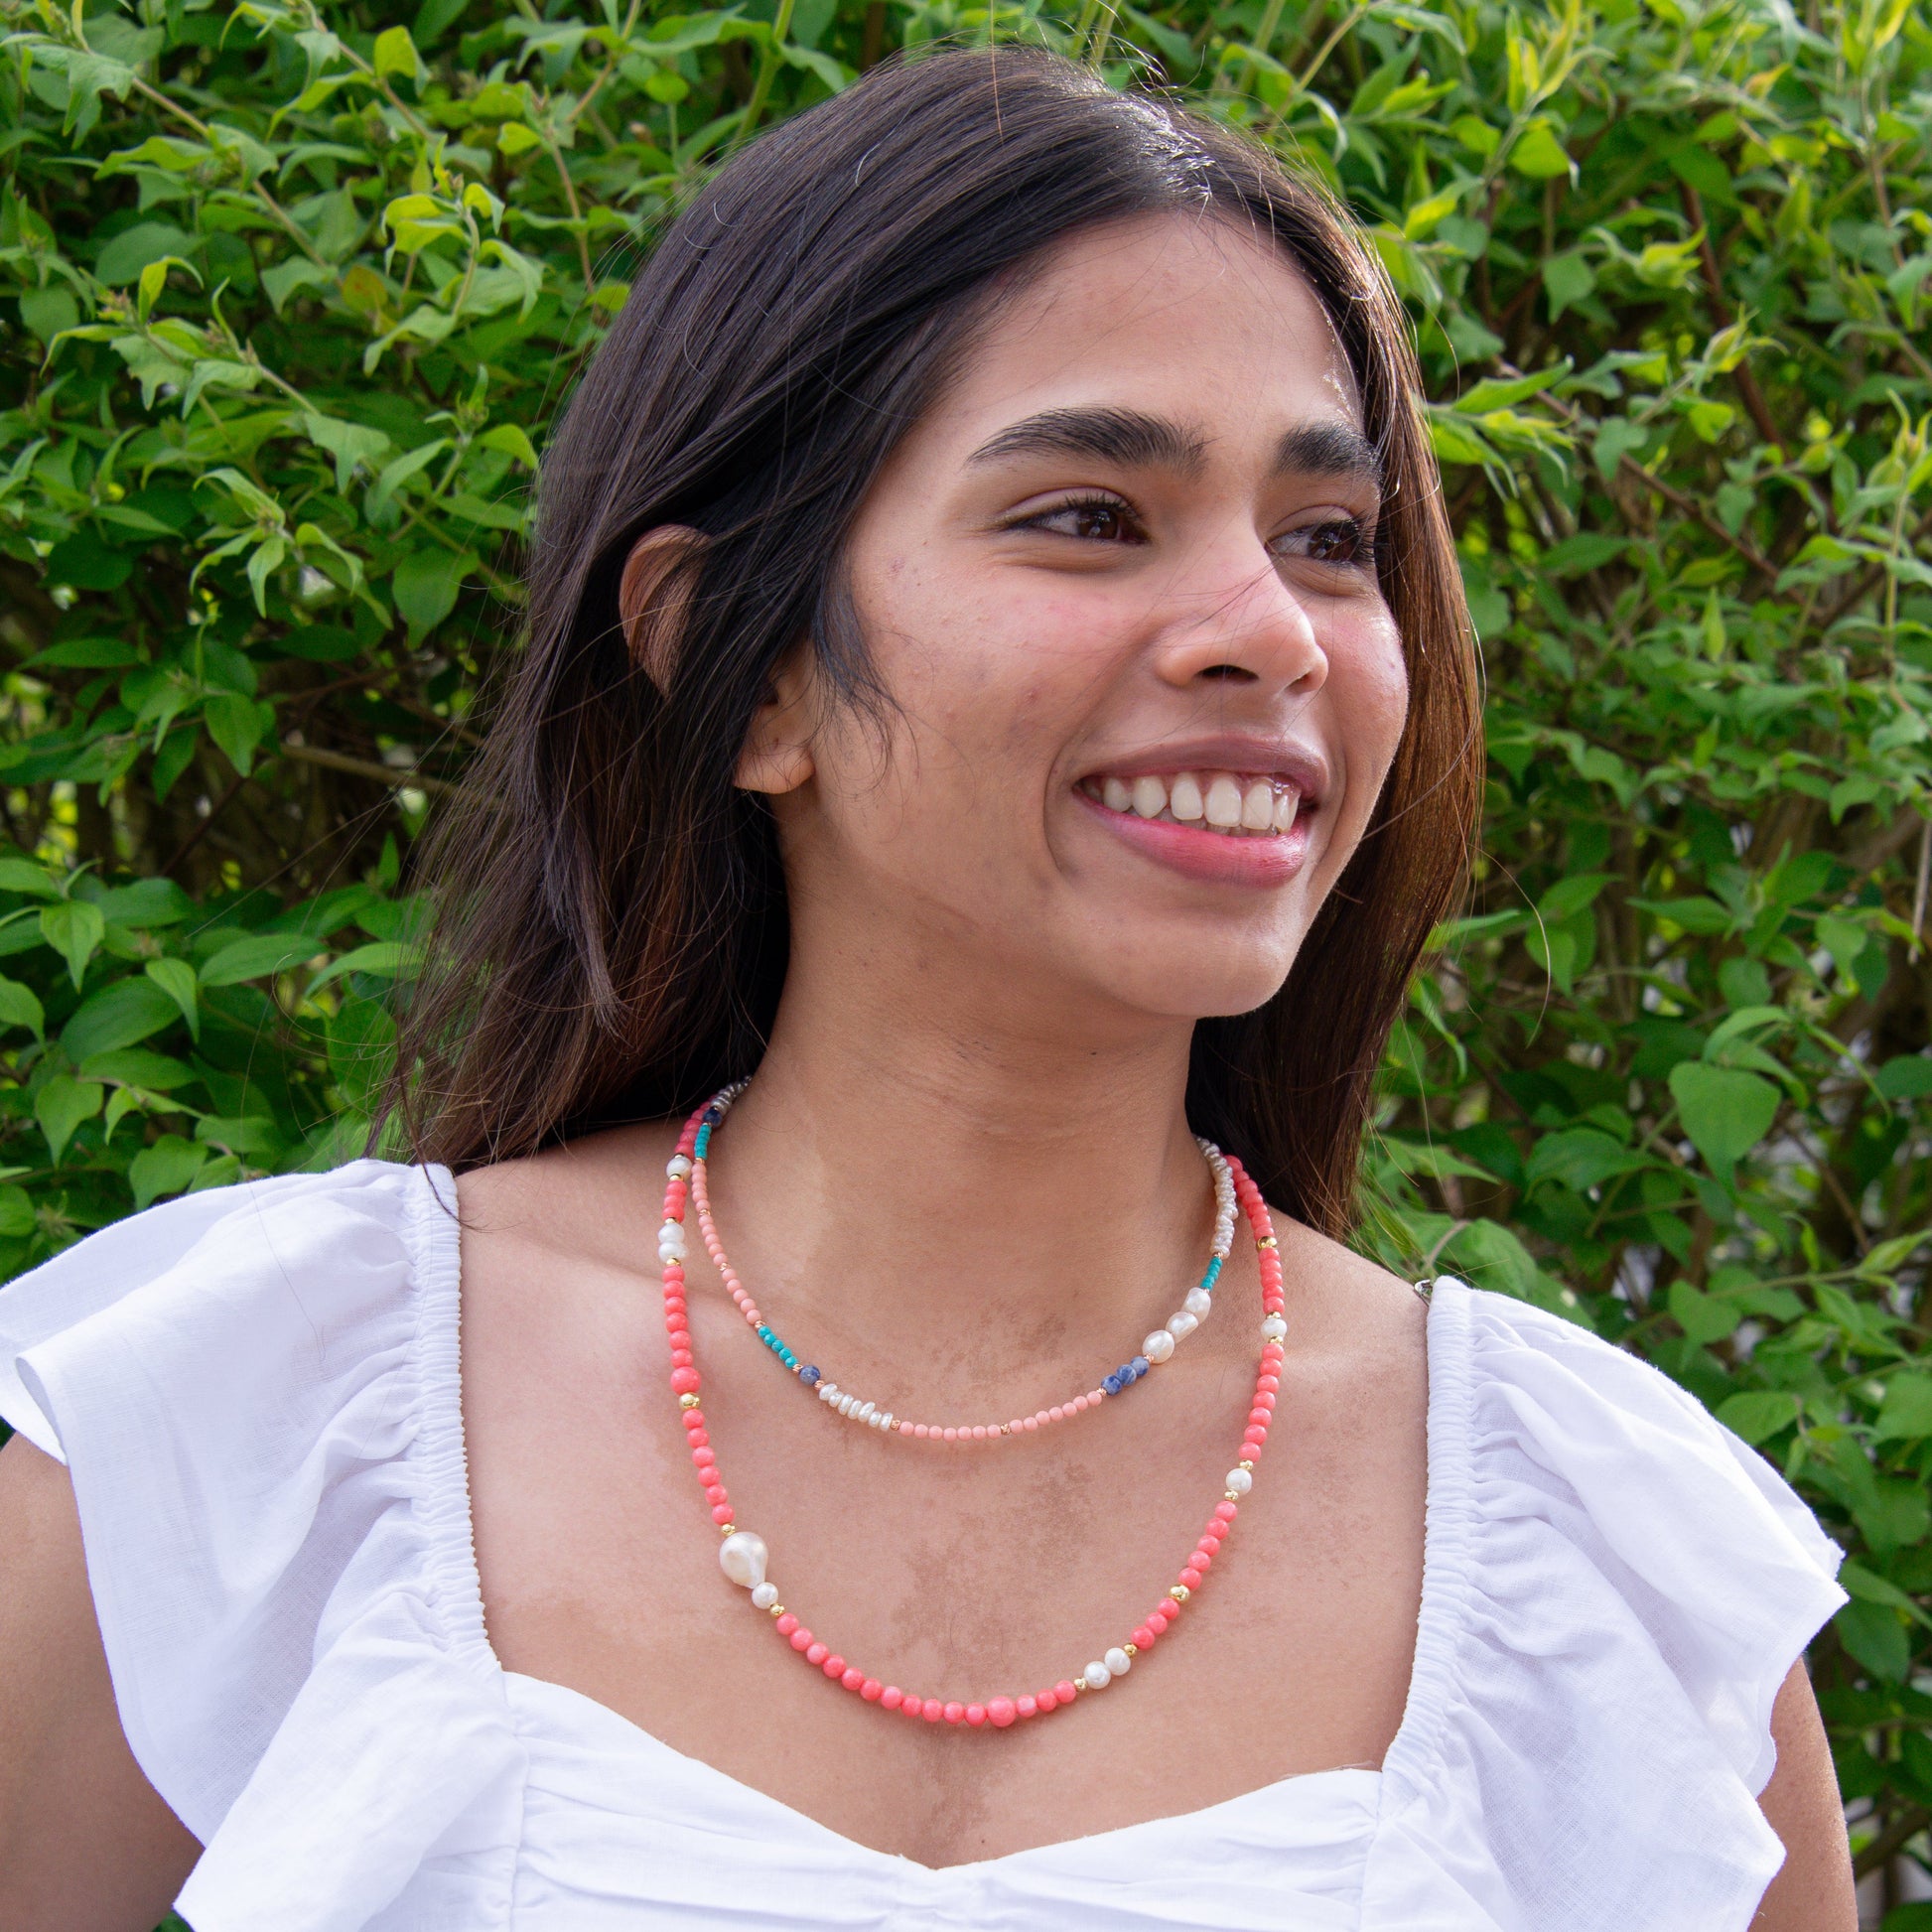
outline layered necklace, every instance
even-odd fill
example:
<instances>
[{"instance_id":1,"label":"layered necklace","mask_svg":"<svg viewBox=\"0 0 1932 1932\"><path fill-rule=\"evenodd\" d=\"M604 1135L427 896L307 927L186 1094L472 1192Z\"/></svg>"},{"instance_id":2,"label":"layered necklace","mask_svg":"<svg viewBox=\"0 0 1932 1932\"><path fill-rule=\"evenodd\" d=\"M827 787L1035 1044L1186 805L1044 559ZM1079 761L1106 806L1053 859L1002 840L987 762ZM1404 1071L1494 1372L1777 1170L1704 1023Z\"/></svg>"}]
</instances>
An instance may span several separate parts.
<instances>
[{"instance_id":1,"label":"layered necklace","mask_svg":"<svg viewBox=\"0 0 1932 1932\"><path fill-rule=\"evenodd\" d=\"M911 1423L838 1388L815 1365L803 1364L768 1325L733 1270L717 1234L706 1183L710 1138L748 1082L719 1092L691 1115L669 1164L658 1246L672 1363L671 1384L687 1434L691 1459L720 1535L720 1567L805 1662L861 1700L920 1722L1002 1727L1062 1708L1128 1674L1134 1659L1170 1630L1219 1555L1253 1479L1278 1397L1286 1327L1279 1250L1265 1201L1239 1162L1204 1141L1199 1143L1215 1186L1215 1235L1206 1271L1174 1315L1144 1339L1140 1352L1073 1400L1005 1423L943 1426ZM973 1703L924 1696L883 1681L848 1661L786 1609L768 1573L769 1551L760 1535L739 1527L706 1423L688 1318L685 1214L694 1202L708 1253L749 1325L782 1366L837 1413L888 1435L948 1444L1004 1442L1083 1413L1120 1394L1166 1360L1210 1311L1214 1288L1230 1251L1237 1209L1246 1218L1258 1252L1263 1304L1259 1373L1236 1464L1224 1479L1224 1493L1167 1595L1122 1642L1087 1664L1078 1674L1029 1695L999 1695Z\"/></svg>"}]
</instances>

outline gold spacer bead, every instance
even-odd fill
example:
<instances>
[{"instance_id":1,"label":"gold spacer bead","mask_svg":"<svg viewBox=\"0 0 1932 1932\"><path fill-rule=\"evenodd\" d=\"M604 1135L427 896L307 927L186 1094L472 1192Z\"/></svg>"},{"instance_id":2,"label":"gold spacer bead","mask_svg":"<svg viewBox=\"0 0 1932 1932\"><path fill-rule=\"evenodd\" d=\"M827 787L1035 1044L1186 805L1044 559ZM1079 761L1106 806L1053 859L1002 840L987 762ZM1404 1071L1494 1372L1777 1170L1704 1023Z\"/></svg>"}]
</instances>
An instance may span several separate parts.
<instances>
[{"instance_id":1,"label":"gold spacer bead","mask_svg":"<svg viewBox=\"0 0 1932 1932\"><path fill-rule=\"evenodd\" d=\"M1076 1692L1084 1692L1089 1688L1083 1675L1072 1680Z\"/></svg>"},{"instance_id":2,"label":"gold spacer bead","mask_svg":"<svg viewBox=\"0 0 1932 1932\"><path fill-rule=\"evenodd\" d=\"M785 1614L785 1609L782 1603L775 1603L770 1606L769 1613L774 1619Z\"/></svg>"},{"instance_id":3,"label":"gold spacer bead","mask_svg":"<svg viewBox=\"0 0 1932 1932\"><path fill-rule=\"evenodd\" d=\"M1124 1653L1131 1658L1139 1654L1137 1646L1130 1641L1123 1646Z\"/></svg>"},{"instance_id":4,"label":"gold spacer bead","mask_svg":"<svg viewBox=\"0 0 1932 1932\"><path fill-rule=\"evenodd\" d=\"M1190 1592L1187 1587L1183 1585L1177 1584L1170 1587L1169 1595L1176 1602L1183 1603L1188 1599Z\"/></svg>"},{"instance_id":5,"label":"gold spacer bead","mask_svg":"<svg viewBox=\"0 0 1932 1932\"><path fill-rule=\"evenodd\" d=\"M700 1406L700 1398L694 1394L685 1394L679 1396L679 1407L683 1410L691 1410Z\"/></svg>"},{"instance_id":6,"label":"gold spacer bead","mask_svg":"<svg viewBox=\"0 0 1932 1932\"><path fill-rule=\"evenodd\" d=\"M737 1532L735 1523L728 1522L718 1526L722 1537L729 1537Z\"/></svg>"},{"instance_id":7,"label":"gold spacer bead","mask_svg":"<svg viewBox=\"0 0 1932 1932\"><path fill-rule=\"evenodd\" d=\"M1241 1495L1235 1491L1231 1489L1224 1492L1224 1499L1239 1504L1242 1499Z\"/></svg>"},{"instance_id":8,"label":"gold spacer bead","mask_svg":"<svg viewBox=\"0 0 1932 1932\"><path fill-rule=\"evenodd\" d=\"M1238 1466L1244 1470L1252 1472L1256 1465L1253 1459L1242 1459Z\"/></svg>"},{"instance_id":9,"label":"gold spacer bead","mask_svg":"<svg viewBox=\"0 0 1932 1932\"><path fill-rule=\"evenodd\" d=\"M1278 1248L1278 1238L1271 1235L1256 1242L1257 1250L1273 1250Z\"/></svg>"}]
</instances>

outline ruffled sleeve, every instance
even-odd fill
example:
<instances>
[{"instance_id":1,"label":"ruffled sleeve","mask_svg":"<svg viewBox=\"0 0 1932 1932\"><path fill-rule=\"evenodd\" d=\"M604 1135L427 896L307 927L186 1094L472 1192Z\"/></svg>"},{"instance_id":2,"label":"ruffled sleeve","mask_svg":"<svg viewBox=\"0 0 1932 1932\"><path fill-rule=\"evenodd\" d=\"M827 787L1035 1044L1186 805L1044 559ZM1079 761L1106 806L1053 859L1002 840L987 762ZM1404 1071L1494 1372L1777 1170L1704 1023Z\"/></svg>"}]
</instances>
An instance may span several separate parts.
<instances>
[{"instance_id":1,"label":"ruffled sleeve","mask_svg":"<svg viewBox=\"0 0 1932 1932\"><path fill-rule=\"evenodd\" d=\"M1510 1300L1447 1281L1438 1285L1430 1321L1430 1493L1424 1596L1410 1709L1385 1764L1382 1810L1364 1892L1363 1932L1745 1932L1783 1853L1755 1801L1775 1765L1769 1719L1777 1691L1813 1634L1846 1598L1833 1580L1842 1554L1773 1469L1665 1376L1572 1324Z\"/></svg>"},{"instance_id":2,"label":"ruffled sleeve","mask_svg":"<svg viewBox=\"0 0 1932 1932\"><path fill-rule=\"evenodd\" d=\"M207 1849L179 1904L199 1932L359 1932L364 1926L476 1932L504 1923L515 1851L521 1758L483 1622L470 1531L458 1379L458 1241L448 1173L364 1161L337 1172L192 1195L108 1228L0 1292L0 1415L70 1469L94 1601L124 1732L148 1780Z\"/></svg>"}]
</instances>

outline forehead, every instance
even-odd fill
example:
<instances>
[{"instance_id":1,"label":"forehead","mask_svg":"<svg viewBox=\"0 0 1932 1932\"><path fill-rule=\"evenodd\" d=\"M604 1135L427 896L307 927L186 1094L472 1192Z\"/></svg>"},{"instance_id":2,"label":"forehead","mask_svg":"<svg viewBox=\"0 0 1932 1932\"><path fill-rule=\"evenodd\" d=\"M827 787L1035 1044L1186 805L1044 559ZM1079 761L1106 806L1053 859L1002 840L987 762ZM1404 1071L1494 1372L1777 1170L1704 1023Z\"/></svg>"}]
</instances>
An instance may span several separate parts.
<instances>
[{"instance_id":1,"label":"forehead","mask_svg":"<svg viewBox=\"0 0 1932 1932\"><path fill-rule=\"evenodd\" d=\"M1052 250L987 317L927 428L945 438L983 436L1010 421L1049 408L1124 407L1186 422L1225 455L1250 445L1273 449L1286 429L1331 422L1361 428L1359 394L1334 327L1305 278L1277 245L1218 213L1189 211L1137 218L1079 232Z\"/></svg>"}]
</instances>

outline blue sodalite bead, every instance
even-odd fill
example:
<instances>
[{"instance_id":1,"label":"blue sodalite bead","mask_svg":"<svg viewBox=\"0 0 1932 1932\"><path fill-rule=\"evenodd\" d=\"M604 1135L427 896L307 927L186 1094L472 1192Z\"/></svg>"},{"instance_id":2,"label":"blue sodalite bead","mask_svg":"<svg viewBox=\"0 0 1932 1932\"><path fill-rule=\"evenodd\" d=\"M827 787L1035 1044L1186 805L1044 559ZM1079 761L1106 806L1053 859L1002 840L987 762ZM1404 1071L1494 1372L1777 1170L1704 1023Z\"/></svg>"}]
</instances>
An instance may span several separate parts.
<instances>
[{"instance_id":1,"label":"blue sodalite bead","mask_svg":"<svg viewBox=\"0 0 1932 1932\"><path fill-rule=\"evenodd\" d=\"M807 1365L798 1371L800 1381L808 1388L815 1387L822 1378L820 1369L814 1365Z\"/></svg>"},{"instance_id":2,"label":"blue sodalite bead","mask_svg":"<svg viewBox=\"0 0 1932 1932\"><path fill-rule=\"evenodd\" d=\"M1147 1375L1151 1366L1150 1360L1143 1356L1138 1356L1133 1359L1131 1365L1137 1379Z\"/></svg>"},{"instance_id":3,"label":"blue sodalite bead","mask_svg":"<svg viewBox=\"0 0 1932 1932\"><path fill-rule=\"evenodd\" d=\"M1116 1373L1107 1375L1103 1380L1101 1386L1109 1396L1117 1395L1121 1390L1120 1376Z\"/></svg>"}]
</instances>

